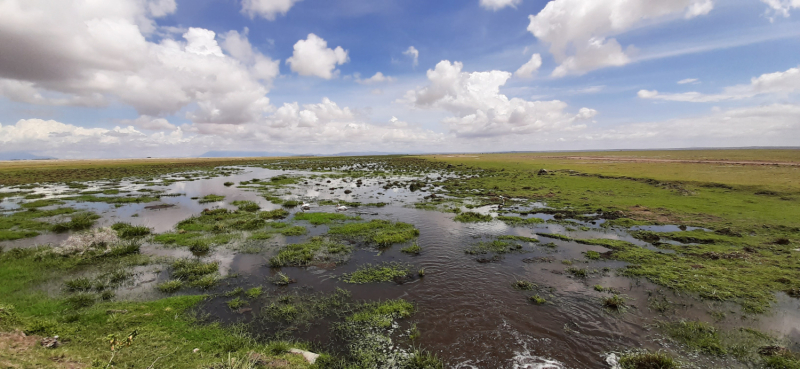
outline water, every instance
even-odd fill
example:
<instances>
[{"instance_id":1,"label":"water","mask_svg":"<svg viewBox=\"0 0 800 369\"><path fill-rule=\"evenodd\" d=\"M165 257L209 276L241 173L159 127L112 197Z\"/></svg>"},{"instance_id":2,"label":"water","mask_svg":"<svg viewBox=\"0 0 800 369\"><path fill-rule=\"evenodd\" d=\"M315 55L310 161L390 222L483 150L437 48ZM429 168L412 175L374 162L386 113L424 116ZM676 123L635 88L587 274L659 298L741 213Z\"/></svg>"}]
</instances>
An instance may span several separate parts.
<instances>
[{"instance_id":1,"label":"water","mask_svg":"<svg viewBox=\"0 0 800 369\"><path fill-rule=\"evenodd\" d=\"M464 253L465 248L493 235L517 235L538 238L536 232L565 234L577 238L602 238L621 239L646 247L653 247L618 230L608 230L591 223L579 223L589 230L570 230L560 224L541 224L534 227L511 227L501 222L465 224L453 221L454 214L416 209L409 205L430 193L395 189L382 189L387 179L366 179L361 187L341 179L317 179L291 188L283 197L314 202L326 199L341 201L388 202L387 206L379 208L365 207L349 210L350 214L360 213L364 220L385 219L413 224L420 232L418 243L424 250L418 257L401 253L399 244L385 251L356 249L347 265L281 269L299 282L286 288L273 287L267 280L279 270L268 268L266 261L281 244L297 242L327 232L327 226L309 226L309 236L278 237L270 241L275 246L257 254L243 254L221 246L203 259L220 261L222 274L238 276L227 279L211 293L221 293L238 286L246 288L261 286L270 294L278 291L331 292L338 288L348 289L356 300L379 300L401 298L415 302L418 311L405 326L414 321L422 334L418 344L442 358L450 368L607 368L606 353L634 348L665 349L679 356L685 354L662 339L652 327L656 319L666 319L648 308L649 299L658 296L669 299L678 308L665 318L713 320L708 312L713 309L739 310L730 304L711 305L683 294L676 294L645 281L616 276L613 270L626 265L622 262L603 260L586 264L581 253L590 250L606 253L606 248L556 240L557 249L528 244L526 253L507 254L495 263L478 263L473 256ZM279 208L252 191L222 184L268 178L280 174L313 174L253 168L230 176L153 186L122 181L119 187L132 192L147 188L183 196L163 198L155 203L116 206L100 203L77 203L70 206L97 211L102 216L98 226L107 226L120 221L151 227L155 233L170 231L181 220L200 213L204 208L221 207L235 209L231 202L239 200L255 201L265 210ZM781 294L773 312L757 318L741 321L736 313L715 325L723 327L746 326L773 332L797 342L800 337L800 307L797 300ZM401 285L393 283L350 285L337 279L344 273L355 271L360 264L399 260L425 269L425 276ZM147 299L163 297L153 287L169 278L167 268L139 267L136 281L122 287L117 293L118 298ZM254 302L242 313L232 312L224 303L229 299L221 296L210 300L201 307L215 319L227 323L254 321L263 305ZM616 288L628 298L629 308L623 313L606 311L602 306L600 297L609 295L594 291L592 285ZM297 338L314 341L323 347L330 338L328 322L322 321L308 331L296 333ZM1 243L6 247L29 247L37 244L62 242L68 235L45 234L35 238ZM192 257L187 250L145 243L143 253L162 256ZM567 267L559 261L573 258L575 267L612 271L593 274L587 279L577 279L564 272ZM510 286L515 280L527 280L539 285L538 291L517 291ZM200 204L191 198L213 194L227 196L220 203ZM69 190L60 186L36 190L59 198ZM528 297L535 292L549 301L539 307L529 302ZM0 206L13 210L18 199L5 199ZM523 262L536 257L552 257L556 262ZM315 206L312 211L334 212L334 206ZM678 231L677 225L658 228L637 227L643 229ZM717 366L701 359L693 359L698 367ZM175 205L164 209L147 209L158 204ZM530 204L523 208L534 211L544 204ZM542 219L553 219L547 214L531 214ZM477 210L492 214L494 209L487 207ZM48 290L58 293L57 281ZM738 367L736 363L725 362L726 367Z\"/></svg>"}]
</instances>

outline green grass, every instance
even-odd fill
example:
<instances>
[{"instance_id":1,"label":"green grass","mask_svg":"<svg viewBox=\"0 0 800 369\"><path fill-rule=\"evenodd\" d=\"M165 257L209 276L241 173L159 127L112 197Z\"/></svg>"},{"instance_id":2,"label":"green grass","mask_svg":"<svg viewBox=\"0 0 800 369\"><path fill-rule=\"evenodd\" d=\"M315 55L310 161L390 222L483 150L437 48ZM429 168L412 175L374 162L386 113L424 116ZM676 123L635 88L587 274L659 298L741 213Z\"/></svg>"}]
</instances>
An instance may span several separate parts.
<instances>
[{"instance_id":1,"label":"green grass","mask_svg":"<svg viewBox=\"0 0 800 369\"><path fill-rule=\"evenodd\" d=\"M75 214L70 217L71 221L53 224L50 228L50 230L57 233L61 233L69 231L76 231L85 230L91 228L100 217L100 216L92 212L81 212Z\"/></svg>"},{"instance_id":2,"label":"green grass","mask_svg":"<svg viewBox=\"0 0 800 369\"><path fill-rule=\"evenodd\" d=\"M335 242L323 237L314 237L307 242L299 244L290 244L285 246L278 251L277 255L269 259L269 265L272 267L297 266L307 266L316 263L322 263L329 262L340 263L347 259L352 251L352 247Z\"/></svg>"},{"instance_id":3,"label":"green grass","mask_svg":"<svg viewBox=\"0 0 800 369\"><path fill-rule=\"evenodd\" d=\"M419 235L419 231L410 224L399 222L394 222L383 220L371 220L373 221L362 223L352 223L330 227L329 235L347 240L364 242L382 247L389 246L396 243L401 243L409 241L415 238Z\"/></svg>"},{"instance_id":4,"label":"green grass","mask_svg":"<svg viewBox=\"0 0 800 369\"><path fill-rule=\"evenodd\" d=\"M585 257L590 260L599 260L601 259L601 255L599 252L593 251L588 251L584 252L584 254Z\"/></svg>"},{"instance_id":5,"label":"green grass","mask_svg":"<svg viewBox=\"0 0 800 369\"><path fill-rule=\"evenodd\" d=\"M211 194L209 194L199 199L198 202L201 204L219 202L224 200L226 196Z\"/></svg>"},{"instance_id":6,"label":"green grass","mask_svg":"<svg viewBox=\"0 0 800 369\"><path fill-rule=\"evenodd\" d=\"M545 298L541 297L538 295L534 295L529 297L529 301L535 304L536 305L542 305L546 303L547 302Z\"/></svg>"},{"instance_id":7,"label":"green grass","mask_svg":"<svg viewBox=\"0 0 800 369\"><path fill-rule=\"evenodd\" d=\"M260 210L260 206L255 202L251 201L235 201L231 204L237 207L240 211L255 212Z\"/></svg>"},{"instance_id":8,"label":"green grass","mask_svg":"<svg viewBox=\"0 0 800 369\"><path fill-rule=\"evenodd\" d=\"M421 247L415 242L412 243L412 244L406 247L401 249L401 252L414 255L419 255L421 252Z\"/></svg>"},{"instance_id":9,"label":"green grass","mask_svg":"<svg viewBox=\"0 0 800 369\"><path fill-rule=\"evenodd\" d=\"M494 218L490 215L485 215L474 212L464 212L455 216L454 220L460 222L468 223L475 222L491 222Z\"/></svg>"},{"instance_id":10,"label":"green grass","mask_svg":"<svg viewBox=\"0 0 800 369\"><path fill-rule=\"evenodd\" d=\"M500 235L502 236L497 236L496 239L501 240L510 240L524 242L533 243L537 243L541 242L538 239L529 237L512 235Z\"/></svg>"},{"instance_id":11,"label":"green grass","mask_svg":"<svg viewBox=\"0 0 800 369\"><path fill-rule=\"evenodd\" d=\"M699 321L681 321L670 323L660 323L659 327L663 329L670 337L694 350L710 355L724 355L727 351L723 346L717 329L709 324Z\"/></svg>"},{"instance_id":12,"label":"green grass","mask_svg":"<svg viewBox=\"0 0 800 369\"><path fill-rule=\"evenodd\" d=\"M255 299L259 297L263 292L263 291L261 287L254 287L245 291L245 295L249 298L251 299Z\"/></svg>"},{"instance_id":13,"label":"green grass","mask_svg":"<svg viewBox=\"0 0 800 369\"><path fill-rule=\"evenodd\" d=\"M290 213L287 210L283 209L274 209L276 210L267 211L263 211L259 213L259 218L264 219L271 219L275 220L282 219L286 218Z\"/></svg>"},{"instance_id":14,"label":"green grass","mask_svg":"<svg viewBox=\"0 0 800 369\"><path fill-rule=\"evenodd\" d=\"M121 196L117 197L113 196L98 196L87 194L65 198L68 200L79 202L98 202L112 204L118 204L147 203L157 201L161 198L155 196L151 196L147 195L143 196Z\"/></svg>"},{"instance_id":15,"label":"green grass","mask_svg":"<svg viewBox=\"0 0 800 369\"><path fill-rule=\"evenodd\" d=\"M668 355L662 352L637 351L626 353L620 356L619 362L621 369L677 369L681 366Z\"/></svg>"},{"instance_id":16,"label":"green grass","mask_svg":"<svg viewBox=\"0 0 800 369\"><path fill-rule=\"evenodd\" d=\"M171 273L172 277L179 280L187 283L191 286L206 289L213 287L218 283L219 279L218 270L219 272L219 266L218 262L214 262L204 263L198 260L180 259L172 263L172 269Z\"/></svg>"},{"instance_id":17,"label":"green grass","mask_svg":"<svg viewBox=\"0 0 800 369\"><path fill-rule=\"evenodd\" d=\"M180 279L175 279L158 284L157 289L162 292L167 293L173 293L179 290L183 287L183 281L179 280Z\"/></svg>"},{"instance_id":18,"label":"green grass","mask_svg":"<svg viewBox=\"0 0 800 369\"><path fill-rule=\"evenodd\" d=\"M246 305L247 305L247 301L240 298L241 297L237 297L231 300L230 300L226 303L231 310L237 310Z\"/></svg>"},{"instance_id":19,"label":"green grass","mask_svg":"<svg viewBox=\"0 0 800 369\"><path fill-rule=\"evenodd\" d=\"M528 291L532 290L537 287L534 283L528 281L522 280L516 280L512 285L513 288L519 290Z\"/></svg>"},{"instance_id":20,"label":"green grass","mask_svg":"<svg viewBox=\"0 0 800 369\"><path fill-rule=\"evenodd\" d=\"M347 283L356 284L387 282L398 280L405 280L413 275L411 266L406 264L385 262L380 264L363 264L354 272L342 275L341 280Z\"/></svg>"},{"instance_id":21,"label":"green grass","mask_svg":"<svg viewBox=\"0 0 800 369\"><path fill-rule=\"evenodd\" d=\"M529 218L524 218L513 216L498 216L497 219L511 226L519 226L535 224L541 224L545 222L542 219L533 217Z\"/></svg>"},{"instance_id":22,"label":"green grass","mask_svg":"<svg viewBox=\"0 0 800 369\"><path fill-rule=\"evenodd\" d=\"M295 220L307 221L314 225L318 225L329 224L335 222L339 222L347 220L361 220L361 218L356 216L356 217L347 216L347 215L339 213L323 213L317 212L313 213L303 212L301 213L296 213L294 217Z\"/></svg>"},{"instance_id":23,"label":"green grass","mask_svg":"<svg viewBox=\"0 0 800 369\"><path fill-rule=\"evenodd\" d=\"M52 210L29 209L25 211L20 211L5 215L0 216L0 241L14 240L19 239L37 236L42 232L52 229L52 223L46 221L42 218L61 216L75 213L75 210L70 208L59 208Z\"/></svg>"},{"instance_id":24,"label":"green grass","mask_svg":"<svg viewBox=\"0 0 800 369\"><path fill-rule=\"evenodd\" d=\"M603 298L602 303L605 308L609 310L616 311L624 311L627 307L627 303L624 297L619 295L615 294L611 296Z\"/></svg>"},{"instance_id":25,"label":"green grass","mask_svg":"<svg viewBox=\"0 0 800 369\"><path fill-rule=\"evenodd\" d=\"M122 239L133 239L147 236L152 232L148 227L140 226L133 226L129 223L124 223L120 222L110 226L113 230L117 231L118 236Z\"/></svg>"},{"instance_id":26,"label":"green grass","mask_svg":"<svg viewBox=\"0 0 800 369\"><path fill-rule=\"evenodd\" d=\"M471 255L481 255L493 253L494 254L504 254L514 252L523 252L523 247L517 243L505 240L498 239L490 242L481 242L466 249L464 253Z\"/></svg>"},{"instance_id":27,"label":"green grass","mask_svg":"<svg viewBox=\"0 0 800 369\"><path fill-rule=\"evenodd\" d=\"M44 207L64 204L64 202L60 200L56 199L44 199L23 203L20 206L25 209L30 209Z\"/></svg>"}]
</instances>

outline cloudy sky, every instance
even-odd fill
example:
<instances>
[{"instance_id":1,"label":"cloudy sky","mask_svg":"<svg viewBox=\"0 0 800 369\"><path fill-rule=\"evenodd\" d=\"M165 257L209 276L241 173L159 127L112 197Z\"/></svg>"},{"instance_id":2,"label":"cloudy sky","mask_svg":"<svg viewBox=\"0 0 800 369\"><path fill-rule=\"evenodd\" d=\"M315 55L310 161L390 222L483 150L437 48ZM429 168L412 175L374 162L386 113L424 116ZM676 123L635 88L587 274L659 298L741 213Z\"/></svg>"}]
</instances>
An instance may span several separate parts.
<instances>
[{"instance_id":1,"label":"cloudy sky","mask_svg":"<svg viewBox=\"0 0 800 369\"><path fill-rule=\"evenodd\" d=\"M800 146L800 0L265 0L0 0L0 152L19 151L62 158L195 156L211 150L329 153L361 151L404 152L463 152L754 146Z\"/></svg>"}]
</instances>

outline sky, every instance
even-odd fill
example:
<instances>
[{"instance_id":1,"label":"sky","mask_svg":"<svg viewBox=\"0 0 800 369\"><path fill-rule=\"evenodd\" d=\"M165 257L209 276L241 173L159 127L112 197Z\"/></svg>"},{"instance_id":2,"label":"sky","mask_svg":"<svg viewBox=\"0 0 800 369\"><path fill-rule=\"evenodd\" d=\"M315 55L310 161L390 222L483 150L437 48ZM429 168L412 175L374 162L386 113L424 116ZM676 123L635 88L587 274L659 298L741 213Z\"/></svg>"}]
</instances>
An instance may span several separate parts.
<instances>
[{"instance_id":1,"label":"sky","mask_svg":"<svg viewBox=\"0 0 800 369\"><path fill-rule=\"evenodd\" d=\"M23 152L57 158L189 157L212 151L285 152L299 154L358 152L426 153L769 146L800 146L800 0L120 0L0 0L0 152Z\"/></svg>"}]
</instances>

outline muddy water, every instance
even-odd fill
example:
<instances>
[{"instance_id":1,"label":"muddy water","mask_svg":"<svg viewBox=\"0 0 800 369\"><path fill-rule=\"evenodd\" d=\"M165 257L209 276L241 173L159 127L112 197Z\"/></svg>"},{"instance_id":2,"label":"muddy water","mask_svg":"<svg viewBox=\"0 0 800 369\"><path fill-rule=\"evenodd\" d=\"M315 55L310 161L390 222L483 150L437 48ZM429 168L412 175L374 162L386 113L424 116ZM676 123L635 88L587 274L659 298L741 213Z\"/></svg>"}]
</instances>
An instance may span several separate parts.
<instances>
[{"instance_id":1,"label":"muddy water","mask_svg":"<svg viewBox=\"0 0 800 369\"><path fill-rule=\"evenodd\" d=\"M742 316L738 308L729 304L711 304L664 290L647 282L617 276L614 271L625 263L613 261L586 261L581 253L590 250L604 252L608 249L538 236L536 232L565 234L577 238L605 238L620 239L647 246L621 231L603 229L596 224L580 223L584 230L574 230L558 224L542 224L535 227L510 227L500 222L465 224L453 221L454 214L413 209L410 205L427 193L381 188L386 179L368 179L362 187L337 179L310 179L307 185L295 185L282 197L312 202L325 199L390 203L382 208L363 207L347 212L360 214L365 220L382 219L411 223L420 230L418 244L423 247L422 255L412 256L400 253L400 244L383 251L357 249L348 263L337 267L281 268L299 282L287 288L274 287L267 280L279 270L268 268L265 262L281 244L299 242L327 231L327 227L308 225L309 235L272 239L273 246L258 254L243 254L221 246L203 259L220 261L222 273L238 276L227 280L212 293L221 293L236 287L262 286L270 293L293 291L331 292L338 288L348 289L356 300L406 299L415 303L419 311L411 319L423 334L417 344L441 357L452 368L609 368L604 359L606 353L633 348L664 349L680 357L692 367L740 367L736 363L691 357L661 337L652 325L657 321L681 318L714 321L709 312L726 311L728 317L715 325L723 327L744 326L772 332L796 342L800 339L800 307L797 300L780 295L773 312L756 318ZM280 174L313 174L247 168L244 172L231 176L175 183L147 188L181 196L163 198L157 203L117 206L94 203L79 203L70 205L96 211L103 217L98 224L105 227L119 221L151 227L156 233L170 231L177 222L212 207L236 208L229 204L237 200L255 200L265 210L278 208L251 190L226 186L222 183L268 178ZM399 260L425 269L425 277L400 285L393 283L350 285L338 280L343 273L354 271L360 264ZM469 246L497 235L520 235L555 243L556 249L528 243L524 253L505 254L498 262L480 263L463 251ZM124 287L116 294L121 298L157 298L162 296L153 286L169 278L168 271L157 268L142 268L136 283ZM232 312L224 303L230 299L219 295L202 306L213 318L228 323L254 321L261 307L256 301L250 307L252 311L241 314ZM608 295L592 289L597 284L617 289L628 298L629 308L624 312L610 312L602 307L601 297ZM59 243L69 235L46 234L35 238L2 243L6 247L26 247L43 243ZM296 336L327 348L328 327L324 322ZM146 244L142 251L153 255L191 257L189 251ZM649 299L668 298L677 307L664 316L648 309ZM572 260L573 267L597 270L586 279L572 278L561 260ZM538 284L537 291L517 291L510 286L515 280L526 280ZM213 194L227 196L220 203L200 204L191 198ZM119 187L137 194L144 185L122 181ZM546 304L537 306L527 300L534 293L548 299ZM66 190L62 188L40 189L55 197ZM334 212L334 206L314 206L313 211ZM0 206L12 210L17 200L6 199ZM554 262L525 262L537 257L550 257ZM146 208L158 204L174 205L160 210ZM487 207L477 210L489 214L496 209ZM678 231L677 227L668 226L660 230ZM549 215L533 214L543 219L552 219ZM543 204L529 204L533 210ZM344 188L354 192L344 195Z\"/></svg>"}]
</instances>

